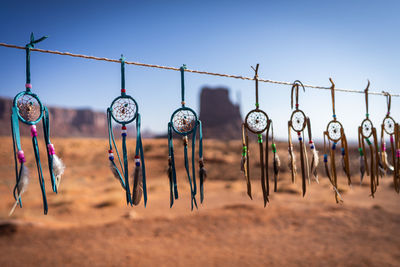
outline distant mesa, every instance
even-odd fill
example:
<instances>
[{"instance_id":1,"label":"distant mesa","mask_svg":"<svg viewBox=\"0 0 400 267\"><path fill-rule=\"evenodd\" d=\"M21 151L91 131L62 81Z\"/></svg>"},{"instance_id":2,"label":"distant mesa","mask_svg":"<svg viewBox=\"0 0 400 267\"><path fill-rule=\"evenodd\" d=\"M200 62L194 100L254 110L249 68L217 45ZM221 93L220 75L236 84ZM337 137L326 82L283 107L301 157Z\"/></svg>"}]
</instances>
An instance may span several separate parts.
<instances>
[{"instance_id":1,"label":"distant mesa","mask_svg":"<svg viewBox=\"0 0 400 267\"><path fill-rule=\"evenodd\" d=\"M226 88L217 88L213 89L205 86L201 91L200 104L200 119L203 124L203 132L205 138L220 139L224 140L237 139L241 139L241 126L242 120L240 112L240 106L231 102L229 98L229 90Z\"/></svg>"}]
</instances>

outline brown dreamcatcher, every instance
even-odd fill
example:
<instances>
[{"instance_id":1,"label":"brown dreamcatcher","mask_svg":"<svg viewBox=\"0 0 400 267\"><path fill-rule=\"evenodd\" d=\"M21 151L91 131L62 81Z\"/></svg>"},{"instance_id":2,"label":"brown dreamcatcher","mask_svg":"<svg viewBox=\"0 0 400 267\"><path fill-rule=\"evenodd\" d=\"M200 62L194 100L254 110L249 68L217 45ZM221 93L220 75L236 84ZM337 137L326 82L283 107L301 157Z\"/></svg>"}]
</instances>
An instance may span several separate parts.
<instances>
[{"instance_id":1,"label":"brown dreamcatcher","mask_svg":"<svg viewBox=\"0 0 400 267\"><path fill-rule=\"evenodd\" d=\"M337 120L335 110L335 85L330 77L329 79L332 85L331 88L332 105L333 113L333 119L328 124L325 132L323 133L324 137L324 162L326 174L328 177L332 185L335 192L335 198L337 203L343 201L341 196L338 190L337 175L336 165L335 160L335 155L337 144L341 142L342 167L348 179L348 185L351 185L351 179L349 165L349 158L347 141L342 124ZM330 168L328 162L327 145L329 146L329 150L331 159L331 163Z\"/></svg>"},{"instance_id":2,"label":"brown dreamcatcher","mask_svg":"<svg viewBox=\"0 0 400 267\"><path fill-rule=\"evenodd\" d=\"M372 121L369 119L368 106L368 92L370 83L368 80L368 85L364 92L365 93L366 113L366 117L358 128L358 136L360 159L360 164L361 182L363 181L364 173L371 177L370 178L371 195L373 198L379 183L379 159L377 137L376 129L373 125ZM369 160L370 165L368 165L368 160L366 152L366 147L365 143L367 143L369 147L370 151L370 156ZM371 137L373 140L371 141Z\"/></svg>"},{"instance_id":3,"label":"brown dreamcatcher","mask_svg":"<svg viewBox=\"0 0 400 267\"><path fill-rule=\"evenodd\" d=\"M259 109L258 92L258 73L259 63L255 68L252 67L255 72L254 80L255 80L256 103L255 104L256 108L252 110L247 114L244 122L242 125L242 140L243 148L242 152L241 169L244 173L247 184L247 193L251 200L252 199L249 162L249 150L248 131L249 131L257 135L260 153L261 175L261 181L264 203L264 208L269 200L269 178L268 169L269 157L268 148L269 140L268 140L270 128L272 133L272 150L274 155L273 159L274 165L274 191L277 192L277 182L279 173L280 163L279 157L276 150L276 146L273 135L273 129L272 120L270 120L268 116L263 110ZM264 131L266 134L265 159L264 159L263 136Z\"/></svg>"},{"instance_id":4,"label":"brown dreamcatcher","mask_svg":"<svg viewBox=\"0 0 400 267\"><path fill-rule=\"evenodd\" d=\"M398 158L400 154L398 151L398 132L399 126L390 115L391 103L391 95L387 92L382 92L385 94L387 102L387 113L382 123L381 128L381 150L380 152L382 167L384 170L384 172L391 171L393 176L394 189L398 194L400 191L400 183L399 162ZM386 144L384 137L385 133L390 136L390 145L392 160L392 166L388 160Z\"/></svg>"},{"instance_id":5,"label":"brown dreamcatcher","mask_svg":"<svg viewBox=\"0 0 400 267\"><path fill-rule=\"evenodd\" d=\"M319 183L318 179L317 170L318 163L319 161L318 156L318 152L315 147L314 143L312 139L310 119L307 117L303 111L299 109L298 96L299 86L303 87L303 91L305 91L304 85L300 81L296 80L293 84L291 92L291 107L293 110L293 95L295 91L296 96L296 100L295 109L292 113L289 121L288 122L288 140L289 148L288 146L289 158L289 167L291 171L292 181L294 184L295 182L297 170L296 167L296 159L294 154L291 134L291 130L295 131L298 136L300 152L301 169L302 177L302 193L304 197L306 190L306 179L310 184L310 173L313 175L315 180ZM308 131L308 135L310 147L313 155L310 168L304 137L305 136L304 132L307 127Z\"/></svg>"}]
</instances>

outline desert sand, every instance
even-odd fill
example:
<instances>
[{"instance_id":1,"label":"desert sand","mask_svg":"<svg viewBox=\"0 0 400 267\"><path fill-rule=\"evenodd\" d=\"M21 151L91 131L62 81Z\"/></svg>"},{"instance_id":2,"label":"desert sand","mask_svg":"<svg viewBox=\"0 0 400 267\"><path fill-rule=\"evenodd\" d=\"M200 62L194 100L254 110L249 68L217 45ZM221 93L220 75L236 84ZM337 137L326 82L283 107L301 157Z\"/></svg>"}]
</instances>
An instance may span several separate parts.
<instances>
[{"instance_id":1,"label":"desert sand","mask_svg":"<svg viewBox=\"0 0 400 267\"><path fill-rule=\"evenodd\" d=\"M301 185L299 176L296 184L292 184L287 167L287 148L285 143L279 143L278 150L283 164L277 192L272 192L267 208L263 207L257 161L258 151L251 147L253 201L246 194L246 184L240 169L240 157L241 147L239 141L221 142L210 140L205 141L205 160L208 176L205 186L205 200L198 210L190 211L189 189L184 170L181 142L175 142L180 199L169 209L169 186L166 174L168 149L166 139L144 139L149 200L146 209L142 203L136 207L127 207L124 192L108 167L108 141L104 139L53 139L57 153L64 161L67 168L57 195L51 192L45 154L41 153L49 205L49 215L43 216L41 197L30 137L22 141L31 177L28 190L23 196L23 209L18 208L10 218L8 213L13 203L12 190L15 183L11 137L1 137L0 142L0 266L237 266L398 266L400 258L400 237L398 231L400 224L400 196L393 191L391 175L382 178L375 199L369 196L368 176L360 186L356 154L352 154L353 186L349 189L341 171L339 179L344 203L336 204L333 191L321 168L319 185L313 179L305 197L300 196ZM128 145L133 169L134 140L129 140ZM40 150L44 152L44 146L40 139Z\"/></svg>"}]
</instances>

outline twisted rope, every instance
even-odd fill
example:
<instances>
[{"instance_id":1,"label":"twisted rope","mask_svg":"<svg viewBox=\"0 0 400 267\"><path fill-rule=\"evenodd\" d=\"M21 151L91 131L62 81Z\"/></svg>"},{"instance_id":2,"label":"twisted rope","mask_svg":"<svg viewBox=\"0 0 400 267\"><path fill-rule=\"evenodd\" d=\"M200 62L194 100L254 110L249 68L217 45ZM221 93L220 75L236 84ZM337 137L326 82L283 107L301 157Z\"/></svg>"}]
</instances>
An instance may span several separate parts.
<instances>
[{"instance_id":1,"label":"twisted rope","mask_svg":"<svg viewBox=\"0 0 400 267\"><path fill-rule=\"evenodd\" d=\"M68 52L64 52L34 48L30 50L45 53L61 55L95 60L111 62L120 63L121 61L116 59L112 59L101 57L90 56L79 54L73 54ZM183 71L194 73L208 75L230 78L245 80L255 80L255 77L250 77L235 75L226 74L211 72L188 69L186 69ZM151 64L136 62L125 61L125 64L147 67L153 68L164 69L169 70L180 71L180 68ZM262 79L258 78L258 82L262 82L276 84L293 86L294 84L290 82L278 81L267 79ZM348 89L335 88L334 90L336 91L352 93L364 93L364 91ZM331 90L330 87L319 86L304 84L304 87L323 90ZM25 47L3 43L0 43L0 46L25 50ZM381 95L386 96L386 93L380 92L376 92L368 91L368 94L373 95ZM400 97L400 94L391 94L391 96L396 97Z\"/></svg>"}]
</instances>

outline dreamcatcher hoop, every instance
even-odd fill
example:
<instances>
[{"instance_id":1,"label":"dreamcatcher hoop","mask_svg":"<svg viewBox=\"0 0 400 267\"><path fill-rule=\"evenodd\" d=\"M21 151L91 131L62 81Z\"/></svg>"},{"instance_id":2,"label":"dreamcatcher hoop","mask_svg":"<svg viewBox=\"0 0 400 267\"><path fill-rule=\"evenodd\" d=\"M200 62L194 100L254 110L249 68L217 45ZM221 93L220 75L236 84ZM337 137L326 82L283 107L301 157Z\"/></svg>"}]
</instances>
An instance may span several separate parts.
<instances>
[{"instance_id":1,"label":"dreamcatcher hoop","mask_svg":"<svg viewBox=\"0 0 400 267\"><path fill-rule=\"evenodd\" d=\"M302 132L305 128L307 124L307 118L305 114L302 110L295 110L292 114L290 118L291 124L291 128L296 132Z\"/></svg>"},{"instance_id":2,"label":"dreamcatcher hoop","mask_svg":"<svg viewBox=\"0 0 400 267\"><path fill-rule=\"evenodd\" d=\"M182 107L176 110L175 110L171 116L170 122L172 126L172 128L177 134L185 136L193 132L197 123L198 120L196 112L190 108L186 107Z\"/></svg>"},{"instance_id":3,"label":"dreamcatcher hoop","mask_svg":"<svg viewBox=\"0 0 400 267\"><path fill-rule=\"evenodd\" d=\"M136 101L131 96L127 95L123 95L118 97L113 100L110 107L112 119L113 118L117 123L122 124L128 124L132 122L137 118L138 110L138 106Z\"/></svg>"},{"instance_id":4,"label":"dreamcatcher hoop","mask_svg":"<svg viewBox=\"0 0 400 267\"><path fill-rule=\"evenodd\" d=\"M44 109L43 105L37 95L29 91L23 91L16 95L13 101L13 106L17 109L17 113L19 120L26 124L30 125L34 125L38 123L43 117L44 113Z\"/></svg>"},{"instance_id":5,"label":"dreamcatcher hoop","mask_svg":"<svg viewBox=\"0 0 400 267\"><path fill-rule=\"evenodd\" d=\"M367 118L363 120L361 124L361 133L364 138L369 138L373 133L373 125L370 119Z\"/></svg>"},{"instance_id":6,"label":"dreamcatcher hoop","mask_svg":"<svg viewBox=\"0 0 400 267\"><path fill-rule=\"evenodd\" d=\"M390 135L394 134L395 130L395 123L394 119L390 116L388 116L383 120L384 130L388 135Z\"/></svg>"},{"instance_id":7,"label":"dreamcatcher hoop","mask_svg":"<svg viewBox=\"0 0 400 267\"><path fill-rule=\"evenodd\" d=\"M268 115L263 111L259 109L252 109L246 116L245 120L245 124L246 128L250 130L252 133L259 134L263 133L268 127L270 121Z\"/></svg>"},{"instance_id":8,"label":"dreamcatcher hoop","mask_svg":"<svg viewBox=\"0 0 400 267\"><path fill-rule=\"evenodd\" d=\"M326 131L329 134L327 135L329 139L330 140L334 142L338 142L342 137L343 128L342 124L338 121L337 120L333 120L329 122L327 126Z\"/></svg>"}]
</instances>

